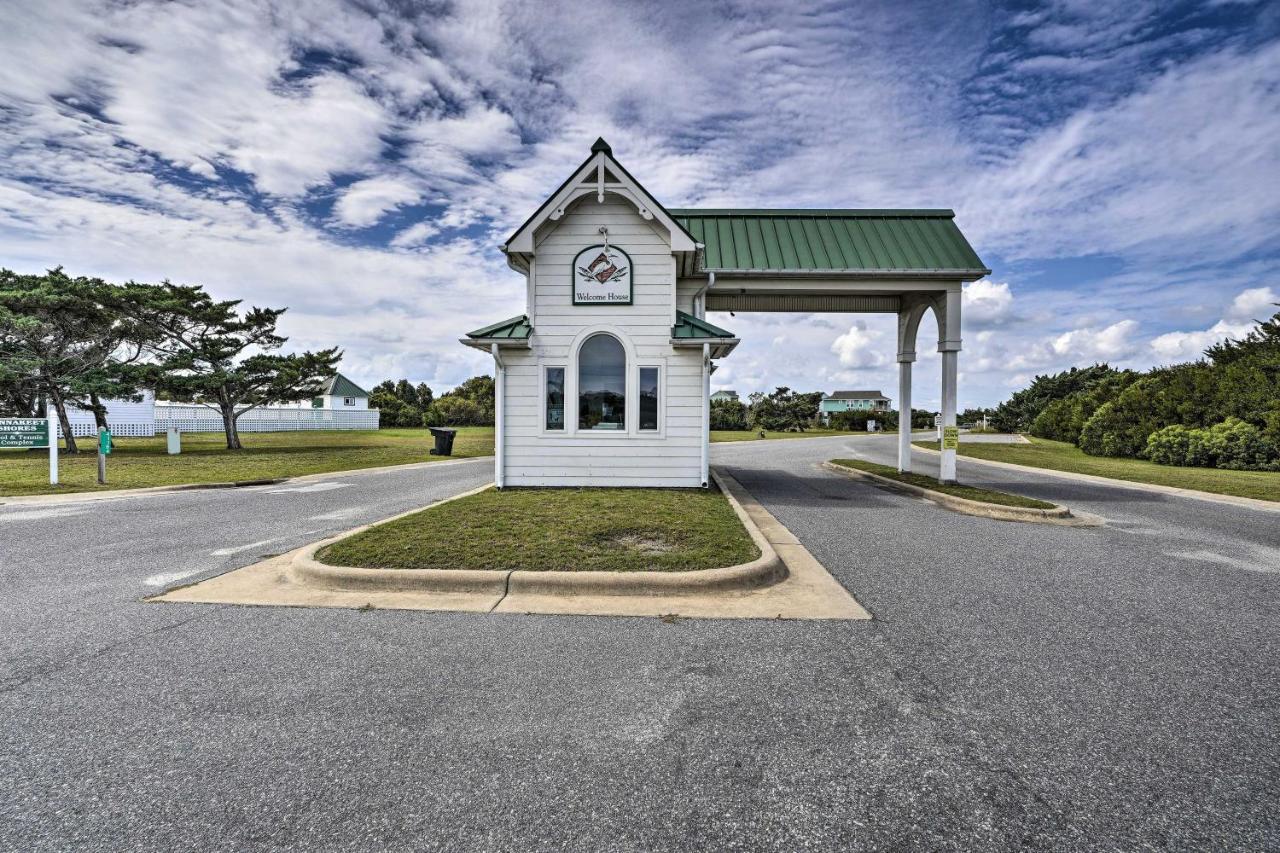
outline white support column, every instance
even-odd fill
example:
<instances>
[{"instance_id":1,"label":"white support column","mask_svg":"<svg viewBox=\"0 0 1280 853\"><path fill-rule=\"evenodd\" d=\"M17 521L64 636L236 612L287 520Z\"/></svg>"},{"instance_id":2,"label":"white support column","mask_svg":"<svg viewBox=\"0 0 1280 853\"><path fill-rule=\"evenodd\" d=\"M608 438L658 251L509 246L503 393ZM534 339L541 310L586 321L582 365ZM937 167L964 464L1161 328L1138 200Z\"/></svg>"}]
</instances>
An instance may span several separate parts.
<instances>
[{"instance_id":1,"label":"white support column","mask_svg":"<svg viewBox=\"0 0 1280 853\"><path fill-rule=\"evenodd\" d=\"M906 354L900 353L898 358L899 368L899 400L898 471L906 473L911 471L911 456L912 370L914 353Z\"/></svg>"},{"instance_id":2,"label":"white support column","mask_svg":"<svg viewBox=\"0 0 1280 853\"><path fill-rule=\"evenodd\" d=\"M945 436L947 429L956 427L958 357L961 346L961 314L962 292L960 283L955 283L938 301L942 307L939 318L940 331L938 348L942 358L942 421ZM956 450L942 447L939 482L946 483L956 483Z\"/></svg>"},{"instance_id":3,"label":"white support column","mask_svg":"<svg viewBox=\"0 0 1280 853\"><path fill-rule=\"evenodd\" d=\"M505 441L504 432L505 420L504 416L505 402L505 365L499 351L499 347L496 343L491 345L491 352L495 362L495 445L494 484L497 489L502 489L504 485L504 459Z\"/></svg>"},{"instance_id":4,"label":"white support column","mask_svg":"<svg viewBox=\"0 0 1280 853\"><path fill-rule=\"evenodd\" d=\"M947 428L956 426L957 377L958 350L946 350L941 353L942 359L942 416L944 435ZM956 483L956 449L945 449L941 450L940 483Z\"/></svg>"}]
</instances>

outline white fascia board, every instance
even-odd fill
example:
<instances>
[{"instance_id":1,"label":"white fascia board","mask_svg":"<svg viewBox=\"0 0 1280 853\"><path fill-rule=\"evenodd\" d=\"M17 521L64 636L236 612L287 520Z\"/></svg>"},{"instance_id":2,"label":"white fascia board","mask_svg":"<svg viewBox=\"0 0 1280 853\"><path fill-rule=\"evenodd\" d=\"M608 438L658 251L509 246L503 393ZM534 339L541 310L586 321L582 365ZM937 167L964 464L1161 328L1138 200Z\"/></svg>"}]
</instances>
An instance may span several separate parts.
<instances>
[{"instance_id":1,"label":"white fascia board","mask_svg":"<svg viewBox=\"0 0 1280 853\"><path fill-rule=\"evenodd\" d=\"M478 349L487 353L491 353L491 347L495 345L502 347L516 349L530 349L531 347L528 339L496 338L469 338L465 337L458 340L461 344Z\"/></svg>"},{"instance_id":2,"label":"white fascia board","mask_svg":"<svg viewBox=\"0 0 1280 853\"><path fill-rule=\"evenodd\" d=\"M637 206L643 217L657 220L669 231L672 252L693 252L697 245L674 220L665 213L658 202L625 174L625 170L611 157L603 152L596 152L574 175L557 194L544 204L538 216L528 222L502 249L510 256L515 253L535 254L534 235L540 226L563 215L565 206L581 195L598 192L602 185L597 178L602 170L612 164L617 167L611 170L618 181L604 188L609 192L616 192L618 184L628 192L618 194Z\"/></svg>"}]
</instances>

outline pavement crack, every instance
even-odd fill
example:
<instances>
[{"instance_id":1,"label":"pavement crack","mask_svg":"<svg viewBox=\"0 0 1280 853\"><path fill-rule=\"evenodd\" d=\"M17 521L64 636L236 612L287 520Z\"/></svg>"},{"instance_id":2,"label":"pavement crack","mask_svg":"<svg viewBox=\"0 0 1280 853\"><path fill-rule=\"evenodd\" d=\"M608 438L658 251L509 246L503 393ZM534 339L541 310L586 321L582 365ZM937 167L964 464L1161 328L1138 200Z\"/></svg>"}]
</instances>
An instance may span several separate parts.
<instances>
[{"instance_id":1,"label":"pavement crack","mask_svg":"<svg viewBox=\"0 0 1280 853\"><path fill-rule=\"evenodd\" d=\"M182 627L207 616L218 610L223 609L229 605L216 605L212 609L201 612L181 621L161 626L157 628L119 640L87 654L66 658L57 662L36 668L25 675L0 686L0 694L5 694L19 689L40 678L49 676L99 658L113 651L140 640Z\"/></svg>"}]
</instances>

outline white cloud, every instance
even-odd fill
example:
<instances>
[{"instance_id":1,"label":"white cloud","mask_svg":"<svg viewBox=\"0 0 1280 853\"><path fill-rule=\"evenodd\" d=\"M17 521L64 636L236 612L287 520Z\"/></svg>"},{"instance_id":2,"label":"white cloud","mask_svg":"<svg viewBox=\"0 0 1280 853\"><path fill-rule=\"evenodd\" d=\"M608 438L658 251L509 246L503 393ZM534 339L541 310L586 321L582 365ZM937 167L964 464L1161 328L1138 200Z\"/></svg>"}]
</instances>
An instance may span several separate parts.
<instances>
[{"instance_id":1,"label":"white cloud","mask_svg":"<svg viewBox=\"0 0 1280 853\"><path fill-rule=\"evenodd\" d=\"M419 190L406 181L388 176L379 176L359 181L348 187L334 207L334 214L342 224L357 227L365 227L373 225L388 211L417 201L420 197Z\"/></svg>"},{"instance_id":2,"label":"white cloud","mask_svg":"<svg viewBox=\"0 0 1280 853\"><path fill-rule=\"evenodd\" d=\"M890 362L889 356L896 353L896 348L892 340L886 340L886 335L881 329L872 327L864 320L858 319L849 327L848 331L836 338L829 350L836 354L841 365L848 368L863 369L881 367Z\"/></svg>"},{"instance_id":3,"label":"white cloud","mask_svg":"<svg viewBox=\"0 0 1280 853\"><path fill-rule=\"evenodd\" d=\"M985 278L965 285L963 289L962 320L966 326L977 327L996 325L1010 316L1013 303L1013 296L1008 283L997 283Z\"/></svg>"},{"instance_id":4,"label":"white cloud","mask_svg":"<svg viewBox=\"0 0 1280 853\"><path fill-rule=\"evenodd\" d=\"M1224 313L1224 317L1208 329L1193 331L1174 331L1159 335L1151 340L1150 347L1157 359L1164 364L1200 358L1207 348L1227 338L1239 339L1248 334L1256 326L1256 321L1275 313L1274 305L1280 301L1280 296L1270 287L1249 288L1239 293L1232 301Z\"/></svg>"}]
</instances>

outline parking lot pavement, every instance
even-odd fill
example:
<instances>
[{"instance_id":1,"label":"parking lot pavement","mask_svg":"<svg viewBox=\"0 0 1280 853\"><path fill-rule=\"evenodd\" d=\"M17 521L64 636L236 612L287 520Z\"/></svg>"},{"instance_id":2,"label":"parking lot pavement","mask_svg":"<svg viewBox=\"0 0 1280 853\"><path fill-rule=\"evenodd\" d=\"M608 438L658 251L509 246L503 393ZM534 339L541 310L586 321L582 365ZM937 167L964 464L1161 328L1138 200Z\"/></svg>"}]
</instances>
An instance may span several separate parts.
<instances>
[{"instance_id":1,"label":"parking lot pavement","mask_svg":"<svg viewBox=\"0 0 1280 853\"><path fill-rule=\"evenodd\" d=\"M832 439L713 446L713 454L877 616L873 623L627 619L145 604L139 598L167 584L197 579L483 482L492 470L483 461L397 474L335 474L326 490L209 492L121 501L60 515L0 507L0 646L5 649L0 699L0 849L503 849L1266 848L1280 845L1280 710L1280 619L1274 517L1238 508L1005 472L973 475L1020 478L1020 490L1072 501L1111 520L1101 529L1034 526L974 518L815 469L815 462L854 452L876 455L892 438Z\"/></svg>"}]
</instances>

